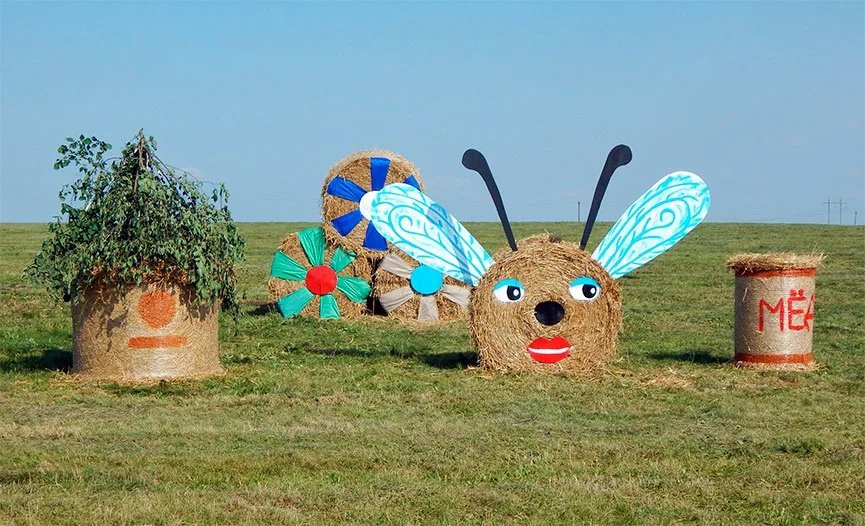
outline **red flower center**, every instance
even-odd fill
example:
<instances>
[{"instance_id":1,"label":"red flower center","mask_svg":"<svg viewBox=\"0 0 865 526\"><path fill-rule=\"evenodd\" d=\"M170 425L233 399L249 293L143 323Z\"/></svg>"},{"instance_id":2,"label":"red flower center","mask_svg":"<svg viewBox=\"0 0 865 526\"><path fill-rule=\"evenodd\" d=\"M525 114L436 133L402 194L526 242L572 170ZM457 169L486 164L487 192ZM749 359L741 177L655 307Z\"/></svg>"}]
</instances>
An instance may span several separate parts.
<instances>
[{"instance_id":1,"label":"red flower center","mask_svg":"<svg viewBox=\"0 0 865 526\"><path fill-rule=\"evenodd\" d=\"M323 295L331 293L335 290L337 283L337 276L333 269L327 266L319 265L321 266L315 266L308 270L305 280L305 285L314 295Z\"/></svg>"}]
</instances>

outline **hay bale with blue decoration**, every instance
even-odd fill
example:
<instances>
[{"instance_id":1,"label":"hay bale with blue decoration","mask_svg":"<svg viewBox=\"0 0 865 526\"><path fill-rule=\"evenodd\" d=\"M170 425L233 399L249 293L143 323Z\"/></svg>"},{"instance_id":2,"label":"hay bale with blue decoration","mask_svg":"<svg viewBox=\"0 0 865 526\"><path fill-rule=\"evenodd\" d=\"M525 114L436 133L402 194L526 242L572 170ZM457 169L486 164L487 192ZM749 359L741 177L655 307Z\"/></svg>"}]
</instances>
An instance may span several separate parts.
<instances>
[{"instance_id":1,"label":"hay bale with blue decoration","mask_svg":"<svg viewBox=\"0 0 865 526\"><path fill-rule=\"evenodd\" d=\"M383 257L377 267L374 275L372 296L375 300L389 316L402 321L437 322L467 318L471 288L429 266L421 264L393 246Z\"/></svg>"},{"instance_id":2,"label":"hay bale with blue decoration","mask_svg":"<svg viewBox=\"0 0 865 526\"><path fill-rule=\"evenodd\" d=\"M383 257L391 246L369 221L372 200L385 186L396 183L405 183L423 192L423 185L417 167L404 157L389 151L373 149L354 153L341 160L329 170L322 192L322 211L324 232L328 243L340 247L361 257L367 257L375 261Z\"/></svg>"},{"instance_id":3,"label":"hay bale with blue decoration","mask_svg":"<svg viewBox=\"0 0 865 526\"><path fill-rule=\"evenodd\" d=\"M367 312L367 304L371 289L370 283L372 270L370 261L340 247L335 247L327 243L323 228L315 227L291 234L284 238L273 259L268 284L270 295L283 317L305 316L323 319L358 319Z\"/></svg>"}]
</instances>

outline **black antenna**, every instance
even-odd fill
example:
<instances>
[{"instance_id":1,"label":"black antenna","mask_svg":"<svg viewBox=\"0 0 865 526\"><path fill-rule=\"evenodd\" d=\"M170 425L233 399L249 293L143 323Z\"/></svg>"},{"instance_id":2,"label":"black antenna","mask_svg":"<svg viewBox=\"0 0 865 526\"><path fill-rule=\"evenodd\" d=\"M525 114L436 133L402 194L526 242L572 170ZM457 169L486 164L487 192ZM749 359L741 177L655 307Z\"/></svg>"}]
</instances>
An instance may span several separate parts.
<instances>
[{"instance_id":1,"label":"black antenna","mask_svg":"<svg viewBox=\"0 0 865 526\"><path fill-rule=\"evenodd\" d=\"M502 199L488 164L484 156L478 151L473 149L469 149L464 152L462 159L463 166L480 174L484 181L493 200L510 247L513 251L517 251L517 246L506 212Z\"/></svg>"},{"instance_id":2,"label":"black antenna","mask_svg":"<svg viewBox=\"0 0 865 526\"><path fill-rule=\"evenodd\" d=\"M626 145L621 144L614 147L609 153L597 184L591 206L583 232L580 244L580 248L584 250L587 243L593 227L602 200L604 196L609 182L615 170L619 167L628 164L632 159L632 153L630 148Z\"/></svg>"}]
</instances>

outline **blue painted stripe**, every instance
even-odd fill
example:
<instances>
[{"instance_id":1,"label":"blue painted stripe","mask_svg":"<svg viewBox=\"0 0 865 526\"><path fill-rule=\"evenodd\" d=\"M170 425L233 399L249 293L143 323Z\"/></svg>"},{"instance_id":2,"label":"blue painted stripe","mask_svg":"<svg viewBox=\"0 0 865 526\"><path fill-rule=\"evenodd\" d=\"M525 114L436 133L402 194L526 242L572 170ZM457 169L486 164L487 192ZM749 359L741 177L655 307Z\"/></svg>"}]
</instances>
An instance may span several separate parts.
<instances>
[{"instance_id":1,"label":"blue painted stripe","mask_svg":"<svg viewBox=\"0 0 865 526\"><path fill-rule=\"evenodd\" d=\"M383 251L387 250L387 243L384 237L376 229L371 222L368 226L363 246L369 249Z\"/></svg>"},{"instance_id":2,"label":"blue painted stripe","mask_svg":"<svg viewBox=\"0 0 865 526\"><path fill-rule=\"evenodd\" d=\"M409 176L404 182L404 183L414 187L415 188L419 190L420 190L420 186L414 175L409 175Z\"/></svg>"},{"instance_id":3,"label":"blue painted stripe","mask_svg":"<svg viewBox=\"0 0 865 526\"><path fill-rule=\"evenodd\" d=\"M345 236L349 234L358 224L363 218L361 212L357 209L347 213L332 220L331 223L340 235Z\"/></svg>"},{"instance_id":4,"label":"blue painted stripe","mask_svg":"<svg viewBox=\"0 0 865 526\"><path fill-rule=\"evenodd\" d=\"M327 189L327 194L355 202L359 202L366 192L365 190L352 181L346 179L341 177L336 177L329 182Z\"/></svg>"},{"instance_id":5,"label":"blue painted stripe","mask_svg":"<svg viewBox=\"0 0 865 526\"><path fill-rule=\"evenodd\" d=\"M384 187L390 164L390 159L386 158L374 157L370 159L371 179L371 187L372 191L376 191L380 190Z\"/></svg>"}]
</instances>

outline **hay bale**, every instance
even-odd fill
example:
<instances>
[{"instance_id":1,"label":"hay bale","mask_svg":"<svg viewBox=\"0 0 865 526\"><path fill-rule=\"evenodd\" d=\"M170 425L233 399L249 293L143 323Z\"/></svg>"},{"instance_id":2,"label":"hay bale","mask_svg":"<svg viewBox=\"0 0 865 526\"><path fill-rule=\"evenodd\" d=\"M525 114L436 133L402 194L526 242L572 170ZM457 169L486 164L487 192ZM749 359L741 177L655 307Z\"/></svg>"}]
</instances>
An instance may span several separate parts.
<instances>
[{"instance_id":1,"label":"hay bale","mask_svg":"<svg viewBox=\"0 0 865 526\"><path fill-rule=\"evenodd\" d=\"M327 242L322 227L316 227L287 235L282 241L275 255L268 284L270 299L275 302L285 318L299 314L313 317L357 319L367 313L367 300L369 296L372 265L367 258L359 257ZM279 269L287 264L297 272L287 274ZM285 299L296 293L292 300Z\"/></svg>"},{"instance_id":2,"label":"hay bale","mask_svg":"<svg viewBox=\"0 0 865 526\"><path fill-rule=\"evenodd\" d=\"M82 379L130 382L143 382L167 379L201 378L223 373L218 354L218 305L203 306L194 304L194 289L188 286L162 282L139 285L108 286L101 282L80 293L72 302L73 332L73 374Z\"/></svg>"},{"instance_id":3,"label":"hay bale","mask_svg":"<svg viewBox=\"0 0 865 526\"><path fill-rule=\"evenodd\" d=\"M514 372L530 370L551 373L586 374L602 368L615 354L618 333L622 325L621 299L619 286L600 265L575 243L558 240L546 234L530 237L519 242L519 251L505 249L495 254L495 262L481 280L471 298L469 326L474 343L479 352L481 366L486 369L505 372ZM577 301L570 295L569 288L573 280L584 276L594 279L601 289L593 301ZM493 291L496 284L507 279L517 279L524 287L520 302L504 303L495 298ZM561 320L546 326L538 316L560 308ZM570 348L568 355L544 354L544 346L551 348Z\"/></svg>"},{"instance_id":4,"label":"hay bale","mask_svg":"<svg viewBox=\"0 0 865 526\"><path fill-rule=\"evenodd\" d=\"M816 271L825 257L821 254L801 255L789 253L774 253L770 254L739 254L728 259L727 265L735 274L734 341L735 353L733 361L736 366L763 369L808 371L815 369L812 348Z\"/></svg>"},{"instance_id":5,"label":"hay bale","mask_svg":"<svg viewBox=\"0 0 865 526\"><path fill-rule=\"evenodd\" d=\"M470 287L431 268L421 265L415 260L393 246L378 264L374 275L372 296L379 303L389 316L404 322L432 323L466 318L470 293Z\"/></svg>"},{"instance_id":6,"label":"hay bale","mask_svg":"<svg viewBox=\"0 0 865 526\"><path fill-rule=\"evenodd\" d=\"M375 192L387 185L395 183L404 183L412 185L423 191L423 184L418 170L410 161L399 155L383 150L372 149L351 154L334 165L327 174L322 191L322 207L323 225L328 242L359 255L378 259L391 245L375 229L364 214Z\"/></svg>"}]
</instances>

